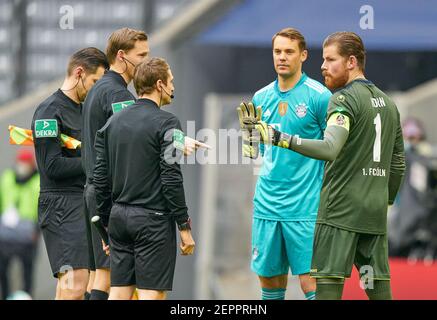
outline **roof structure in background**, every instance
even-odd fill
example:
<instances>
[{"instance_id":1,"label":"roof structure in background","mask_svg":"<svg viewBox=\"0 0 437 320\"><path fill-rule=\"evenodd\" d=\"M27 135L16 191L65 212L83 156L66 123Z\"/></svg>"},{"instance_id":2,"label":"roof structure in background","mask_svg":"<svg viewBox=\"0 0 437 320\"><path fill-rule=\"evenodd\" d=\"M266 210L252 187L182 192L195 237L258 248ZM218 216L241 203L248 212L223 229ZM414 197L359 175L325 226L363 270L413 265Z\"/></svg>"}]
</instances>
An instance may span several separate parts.
<instances>
[{"instance_id":1,"label":"roof structure in background","mask_svg":"<svg viewBox=\"0 0 437 320\"><path fill-rule=\"evenodd\" d=\"M437 50L437 7L435 1L419 0L412 2L408 0L386 0L382 1L372 0L363 1L335 0L323 1L315 0L245 0L223 15L220 20L211 25L196 37L195 41L202 44L270 47L272 34L283 28L290 26L297 28L304 34L310 48L320 48L325 37L329 34L336 31L353 31L362 36L367 49L374 50ZM365 5L371 6L373 10L374 22L373 29L364 30L360 28L360 20L365 20L367 11Z\"/></svg>"}]
</instances>

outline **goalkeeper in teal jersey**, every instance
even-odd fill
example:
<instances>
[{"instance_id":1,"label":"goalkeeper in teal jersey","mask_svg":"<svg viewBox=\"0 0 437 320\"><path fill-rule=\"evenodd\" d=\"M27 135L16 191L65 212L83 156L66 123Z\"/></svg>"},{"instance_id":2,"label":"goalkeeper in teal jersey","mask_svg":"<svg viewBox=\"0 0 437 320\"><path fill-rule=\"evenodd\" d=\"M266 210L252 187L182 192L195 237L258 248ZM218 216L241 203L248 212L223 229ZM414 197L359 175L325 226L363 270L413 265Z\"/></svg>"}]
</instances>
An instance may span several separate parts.
<instances>
[{"instance_id":1,"label":"goalkeeper in teal jersey","mask_svg":"<svg viewBox=\"0 0 437 320\"><path fill-rule=\"evenodd\" d=\"M315 280L309 277L311 263L313 239L323 173L323 161L313 159L275 147L261 145L261 150L264 155L263 164L256 187L254 198L254 211L252 231L252 270L259 276L263 299L284 299L289 269L293 275L299 275L301 287L307 299L315 299ZM302 63L308 58L304 37L295 29L287 28L275 34L272 41L274 64L278 79L254 94L253 101L254 106L262 106L264 121L279 130L290 133L298 132L303 137L321 139L326 125L326 115L328 103L331 94L328 89L302 72ZM246 150L253 159L257 153L257 147L246 144Z\"/></svg>"},{"instance_id":2,"label":"goalkeeper in teal jersey","mask_svg":"<svg viewBox=\"0 0 437 320\"><path fill-rule=\"evenodd\" d=\"M365 50L361 38L353 32L338 32L329 36L324 42L322 71L327 87L336 91L329 101L327 126L323 139L307 139L294 131L293 135L277 130L263 121L260 108L255 116L252 111L242 114L241 122L245 128L255 128L260 134L263 143L282 147L316 159L327 160L324 176L314 242L311 276L317 279L316 299L341 299L345 277L350 277L352 266L355 265L359 271L369 299L392 299L388 258L387 225L387 206L393 203L405 170L405 158L399 113L396 106L390 98L364 77L365 59Z\"/></svg>"}]
</instances>

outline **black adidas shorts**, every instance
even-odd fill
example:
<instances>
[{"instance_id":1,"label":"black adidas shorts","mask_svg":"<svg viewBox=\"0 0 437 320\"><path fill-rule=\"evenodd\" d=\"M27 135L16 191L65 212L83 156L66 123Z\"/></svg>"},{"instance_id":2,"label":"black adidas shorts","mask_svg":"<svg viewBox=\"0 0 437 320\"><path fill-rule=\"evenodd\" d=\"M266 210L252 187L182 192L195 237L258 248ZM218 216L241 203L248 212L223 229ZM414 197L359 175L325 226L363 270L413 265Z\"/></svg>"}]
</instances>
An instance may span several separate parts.
<instances>
[{"instance_id":1,"label":"black adidas shorts","mask_svg":"<svg viewBox=\"0 0 437 320\"><path fill-rule=\"evenodd\" d=\"M85 216L87 228L87 234L89 250L90 262L90 270L101 269L110 269L110 263L109 256L107 256L103 250L102 244L102 240L98 232L91 222L91 218L95 215L97 215L96 204L95 192L95 188L93 184L86 184L84 192Z\"/></svg>"},{"instance_id":2,"label":"black adidas shorts","mask_svg":"<svg viewBox=\"0 0 437 320\"><path fill-rule=\"evenodd\" d=\"M63 273L67 271L78 269L89 269L88 246L86 234L86 227L84 218L83 193L68 193L70 194L51 192L40 192L38 204L38 223L41 229L53 275L56 278L59 272Z\"/></svg>"},{"instance_id":3,"label":"black adidas shorts","mask_svg":"<svg viewBox=\"0 0 437 320\"><path fill-rule=\"evenodd\" d=\"M126 286L135 285L139 289L167 291L172 290L173 279L176 259L176 225L172 216L153 212L140 207L117 204L113 205L109 221L110 253L111 277L111 286Z\"/></svg>"}]
</instances>

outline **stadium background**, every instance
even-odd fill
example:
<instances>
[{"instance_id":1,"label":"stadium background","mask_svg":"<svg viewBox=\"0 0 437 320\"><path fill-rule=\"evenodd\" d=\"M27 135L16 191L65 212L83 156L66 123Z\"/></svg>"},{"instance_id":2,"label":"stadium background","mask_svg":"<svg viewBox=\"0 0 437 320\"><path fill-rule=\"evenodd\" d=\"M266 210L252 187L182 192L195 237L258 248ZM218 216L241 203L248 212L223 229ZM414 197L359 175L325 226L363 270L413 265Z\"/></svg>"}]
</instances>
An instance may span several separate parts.
<instances>
[{"instance_id":1,"label":"stadium background","mask_svg":"<svg viewBox=\"0 0 437 320\"><path fill-rule=\"evenodd\" d=\"M327 1L305 0L131 0L120 1L17 0L2 0L0 4L0 129L2 139L0 146L0 170L5 169L13 163L15 147L8 144L7 125L12 124L28 128L35 106L60 86L69 54L82 47L95 46L104 50L108 36L115 29L126 26L145 30L150 36L151 56L164 56L169 62L175 75L176 99L169 109L179 117L186 130L188 121L194 121L196 130L203 128L237 128L234 108L241 99L250 97L255 91L273 80L275 76L271 56L271 36L282 27L291 26L300 30L306 37L309 48L309 58L304 65L304 71L310 76L320 81L321 43L329 33L341 30L355 31L362 36L368 52L366 71L367 77L396 100L403 118L412 115L424 121L430 143L437 143L437 130L435 124L437 109L437 10L434 1L419 0L413 3L405 0L367 1L331 0ZM225 165L183 165L186 196L192 217L197 250L195 257L178 257L174 288L169 299L192 299L201 298L224 299L259 299L257 279L250 271L250 242L251 200L256 179L251 166L229 164ZM394 298L437 298L436 292L427 292L421 282L409 275L420 275L431 288L437 284L437 270L434 263L412 265L403 260L394 260ZM51 299L54 293L55 281L51 276L45 249L41 241L35 273L35 299ZM364 5L373 8L374 20L373 29L362 29L360 22L365 13L359 11ZM73 29L62 29L60 22L65 13L61 9L64 5L73 8ZM291 277L287 298L302 299L296 280ZM361 298L355 279L346 287L345 298ZM20 266L15 263L11 277L16 280Z\"/></svg>"}]
</instances>

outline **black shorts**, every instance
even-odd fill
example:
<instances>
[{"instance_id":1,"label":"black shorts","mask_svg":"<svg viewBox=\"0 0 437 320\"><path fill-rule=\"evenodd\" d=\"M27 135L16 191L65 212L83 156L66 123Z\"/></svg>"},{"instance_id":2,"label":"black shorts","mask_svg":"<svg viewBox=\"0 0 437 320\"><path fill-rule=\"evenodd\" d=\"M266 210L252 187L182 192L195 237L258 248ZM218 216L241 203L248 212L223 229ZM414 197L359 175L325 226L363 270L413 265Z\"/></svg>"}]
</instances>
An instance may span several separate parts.
<instances>
[{"instance_id":1,"label":"black shorts","mask_svg":"<svg viewBox=\"0 0 437 320\"><path fill-rule=\"evenodd\" d=\"M88 247L83 209L83 193L69 193L68 195L63 193L41 192L39 197L38 206L38 224L41 229L53 275L57 277L58 273L76 269L89 269Z\"/></svg>"},{"instance_id":2,"label":"black shorts","mask_svg":"<svg viewBox=\"0 0 437 320\"><path fill-rule=\"evenodd\" d=\"M110 269L110 263L109 256L107 256L103 250L102 243L102 239L96 229L92 224L90 219L95 215L97 215L96 204L95 191L95 187L91 184L86 184L84 192L85 216L87 228L87 234L89 250L90 262L90 270L101 269Z\"/></svg>"},{"instance_id":3,"label":"black shorts","mask_svg":"<svg viewBox=\"0 0 437 320\"><path fill-rule=\"evenodd\" d=\"M159 214L139 207L117 204L113 205L109 221L110 252L111 270L111 286L128 286L135 285L139 289L166 291L172 290L173 279L176 259L176 225L172 216Z\"/></svg>"}]
</instances>

